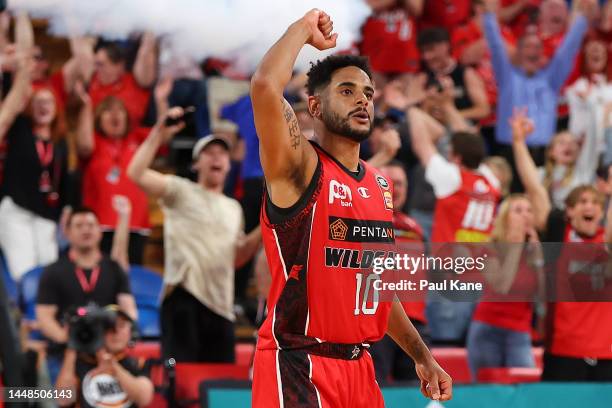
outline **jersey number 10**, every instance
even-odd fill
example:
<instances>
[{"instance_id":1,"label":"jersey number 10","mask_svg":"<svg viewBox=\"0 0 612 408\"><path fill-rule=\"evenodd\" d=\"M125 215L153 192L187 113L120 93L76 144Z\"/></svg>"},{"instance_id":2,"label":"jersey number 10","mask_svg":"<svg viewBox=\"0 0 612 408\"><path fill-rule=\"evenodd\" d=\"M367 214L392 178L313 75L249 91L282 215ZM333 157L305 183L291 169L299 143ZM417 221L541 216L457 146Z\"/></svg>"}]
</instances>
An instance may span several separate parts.
<instances>
[{"instance_id":1,"label":"jersey number 10","mask_svg":"<svg viewBox=\"0 0 612 408\"><path fill-rule=\"evenodd\" d=\"M361 288L363 281L363 274L355 274L357 283L356 285L355 304L354 315L359 315L361 313L365 315L371 315L375 314L379 303L379 294L377 290L373 290L371 302L371 307L368 307L368 297L374 282L380 278L377 274L371 274L367 276L363 293L363 296L360 300Z\"/></svg>"},{"instance_id":2,"label":"jersey number 10","mask_svg":"<svg viewBox=\"0 0 612 408\"><path fill-rule=\"evenodd\" d=\"M462 227L482 231L487 231L489 228L493 219L495 208L492 202L474 200L470 200L462 221Z\"/></svg>"}]
</instances>

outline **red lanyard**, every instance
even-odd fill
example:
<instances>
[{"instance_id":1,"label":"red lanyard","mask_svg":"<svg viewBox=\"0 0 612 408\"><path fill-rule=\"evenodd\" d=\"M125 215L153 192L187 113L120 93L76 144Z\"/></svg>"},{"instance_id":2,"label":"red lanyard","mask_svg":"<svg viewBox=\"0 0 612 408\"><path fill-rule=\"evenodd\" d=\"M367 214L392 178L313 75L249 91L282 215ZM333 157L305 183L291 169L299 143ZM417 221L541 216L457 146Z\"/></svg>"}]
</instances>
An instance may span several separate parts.
<instances>
[{"instance_id":1,"label":"red lanyard","mask_svg":"<svg viewBox=\"0 0 612 408\"><path fill-rule=\"evenodd\" d=\"M40 162L42 167L45 168L49 166L53 159L53 143L46 143L41 140L36 140L36 148Z\"/></svg>"},{"instance_id":2,"label":"red lanyard","mask_svg":"<svg viewBox=\"0 0 612 408\"><path fill-rule=\"evenodd\" d=\"M89 281L88 281L82 268L77 265L75 259L74 254L69 250L69 258L75 265L75 273L81 287L85 293L91 293L96 287L100 272L100 268L99 264L95 266L92 270L91 276Z\"/></svg>"},{"instance_id":3,"label":"red lanyard","mask_svg":"<svg viewBox=\"0 0 612 408\"><path fill-rule=\"evenodd\" d=\"M76 266L75 270L77 278L82 288L85 293L89 293L93 292L93 291L96 286L100 271L100 267L96 266L92 271L91 276L89 282L87 279L82 268Z\"/></svg>"}]
</instances>

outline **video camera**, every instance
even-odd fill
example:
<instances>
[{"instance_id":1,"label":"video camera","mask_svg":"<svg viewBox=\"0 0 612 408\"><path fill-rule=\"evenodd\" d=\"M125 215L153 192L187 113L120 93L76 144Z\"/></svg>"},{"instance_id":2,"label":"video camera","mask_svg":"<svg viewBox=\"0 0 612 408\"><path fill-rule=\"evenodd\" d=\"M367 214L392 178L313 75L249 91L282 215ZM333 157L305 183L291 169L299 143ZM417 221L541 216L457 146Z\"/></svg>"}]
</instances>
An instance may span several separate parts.
<instances>
[{"instance_id":1,"label":"video camera","mask_svg":"<svg viewBox=\"0 0 612 408\"><path fill-rule=\"evenodd\" d=\"M80 352L90 354L94 354L104 346L104 336L107 331L114 328L117 320L118 312L108 308L102 308L94 304L90 304L85 307L80 307L68 316L69 334L68 347Z\"/></svg>"}]
</instances>

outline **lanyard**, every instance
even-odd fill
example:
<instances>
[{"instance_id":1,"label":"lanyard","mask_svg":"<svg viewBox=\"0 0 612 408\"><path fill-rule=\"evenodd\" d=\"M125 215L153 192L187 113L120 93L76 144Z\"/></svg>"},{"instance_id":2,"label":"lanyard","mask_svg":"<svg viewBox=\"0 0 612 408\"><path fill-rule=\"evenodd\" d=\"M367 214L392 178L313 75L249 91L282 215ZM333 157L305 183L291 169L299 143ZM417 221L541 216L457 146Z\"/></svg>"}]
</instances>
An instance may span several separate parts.
<instances>
[{"instance_id":1,"label":"lanyard","mask_svg":"<svg viewBox=\"0 0 612 408\"><path fill-rule=\"evenodd\" d=\"M41 140L36 140L36 148L40 162L42 167L45 168L49 166L53 159L53 143L46 143Z\"/></svg>"},{"instance_id":2,"label":"lanyard","mask_svg":"<svg viewBox=\"0 0 612 408\"><path fill-rule=\"evenodd\" d=\"M69 252L69 258L75 265L75 273L80 285L84 292L88 294L92 292L95 288L100 274L100 269L99 262L92 270L91 276L89 281L88 281L82 268L76 264L75 257L71 250Z\"/></svg>"},{"instance_id":3,"label":"lanyard","mask_svg":"<svg viewBox=\"0 0 612 408\"><path fill-rule=\"evenodd\" d=\"M78 280L82 288L85 293L89 293L93 292L93 291L96 286L100 272L100 268L98 264L92 271L91 276L89 281L88 281L82 268L76 266L75 271Z\"/></svg>"}]
</instances>

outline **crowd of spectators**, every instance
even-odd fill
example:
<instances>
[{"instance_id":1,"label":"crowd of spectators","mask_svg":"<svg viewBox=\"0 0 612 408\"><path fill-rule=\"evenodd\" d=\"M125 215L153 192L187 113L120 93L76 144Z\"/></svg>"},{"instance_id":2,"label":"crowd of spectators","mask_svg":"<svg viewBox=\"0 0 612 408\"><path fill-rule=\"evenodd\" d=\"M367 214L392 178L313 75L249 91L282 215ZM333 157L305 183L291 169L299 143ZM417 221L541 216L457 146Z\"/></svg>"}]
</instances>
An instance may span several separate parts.
<instances>
[{"instance_id":1,"label":"crowd of spectators","mask_svg":"<svg viewBox=\"0 0 612 408\"><path fill-rule=\"evenodd\" d=\"M117 303L131 324L138 317L126 278L130 266L148 263L144 255L156 199L164 212L165 264L161 335L164 354L186 361L233 361L235 313L253 308L253 323L262 321L268 285L264 253L251 260L260 247L259 216L264 185L251 102L247 93L214 108L206 85L212 76L223 77L227 62L209 59L200 65L186 58L161 58L162 44L149 32L122 42L87 38L69 38L72 55L57 72L50 72L49 51L36 45L31 22L24 13L12 17L5 11L0 17L0 66L3 74L0 117L0 248L15 282L36 266L46 266L38 295L37 325L51 344L66 344L68 333L61 315L69 308L95 301L102 306ZM361 158L382 169L394 182L395 226L398 243L490 242L498 256L490 257L491 267L503 273L491 285L495 291L508 292L519 275L536 298L544 261L540 241L611 243L612 225L607 225L612 182L612 0L366 0L372 11L361 27L361 37L351 49L338 51L367 55L374 73L376 115L371 138L362 144ZM529 302L457 302L434 292L424 301L403 305L423 336L434 344L467 344L474 379L479 368L490 366L535 366L530 348L534 339L546 338L545 376L549 379L612 380L612 352L609 347L612 303L559 303L548 309L549 331L538 335L533 317L544 320L546 311ZM391 343L373 348L379 381L411 378ZM303 90L306 74L297 72L286 92L304 135L316 139ZM151 169L156 157L176 168L192 169L192 181ZM188 139L189 158L174 154L176 133ZM49 367L57 375L62 358L52 351ZM500 243L527 243L527 258L521 258L523 246L505 247ZM218 126L220 118L234 122L234 128ZM184 108L195 107L191 124ZM247 290L253 275L256 297ZM572 324L585 325L583 330L571 331Z\"/></svg>"}]
</instances>

